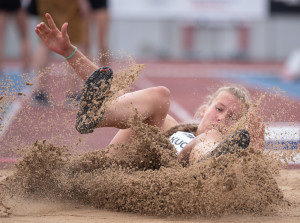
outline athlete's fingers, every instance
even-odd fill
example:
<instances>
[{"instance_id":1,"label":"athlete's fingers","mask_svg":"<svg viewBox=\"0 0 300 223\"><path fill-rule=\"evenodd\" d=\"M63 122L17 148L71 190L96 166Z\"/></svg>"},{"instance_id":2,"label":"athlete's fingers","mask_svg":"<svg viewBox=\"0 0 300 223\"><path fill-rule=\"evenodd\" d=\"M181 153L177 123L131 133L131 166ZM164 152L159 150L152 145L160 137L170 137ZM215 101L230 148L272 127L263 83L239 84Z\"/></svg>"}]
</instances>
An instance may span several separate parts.
<instances>
[{"instance_id":1,"label":"athlete's fingers","mask_svg":"<svg viewBox=\"0 0 300 223\"><path fill-rule=\"evenodd\" d=\"M39 38L43 40L47 38L47 36L50 31L49 29L45 24L41 23L42 24L37 25L35 29L35 31Z\"/></svg>"},{"instance_id":2,"label":"athlete's fingers","mask_svg":"<svg viewBox=\"0 0 300 223\"><path fill-rule=\"evenodd\" d=\"M53 20L50 14L48 13L46 13L45 16L47 19L49 26L51 30L58 30L58 27L57 29L56 25Z\"/></svg>"},{"instance_id":3,"label":"athlete's fingers","mask_svg":"<svg viewBox=\"0 0 300 223\"><path fill-rule=\"evenodd\" d=\"M67 31L68 23L64 23L61 28L62 35L63 37L67 37L68 36Z\"/></svg>"},{"instance_id":4,"label":"athlete's fingers","mask_svg":"<svg viewBox=\"0 0 300 223\"><path fill-rule=\"evenodd\" d=\"M52 31L50 29L44 22L41 22L40 24L35 27L39 30L40 33L47 34Z\"/></svg>"},{"instance_id":5,"label":"athlete's fingers","mask_svg":"<svg viewBox=\"0 0 300 223\"><path fill-rule=\"evenodd\" d=\"M41 23L37 25L35 29L35 31L38 35L40 38L45 35L45 34L47 30L46 30L44 25L42 24L44 23Z\"/></svg>"},{"instance_id":6,"label":"athlete's fingers","mask_svg":"<svg viewBox=\"0 0 300 223\"><path fill-rule=\"evenodd\" d=\"M36 34L41 38L41 32L40 31L36 26L35 30Z\"/></svg>"},{"instance_id":7,"label":"athlete's fingers","mask_svg":"<svg viewBox=\"0 0 300 223\"><path fill-rule=\"evenodd\" d=\"M35 30L37 33L42 33L42 31L41 24L37 24L39 25L36 25Z\"/></svg>"}]
</instances>

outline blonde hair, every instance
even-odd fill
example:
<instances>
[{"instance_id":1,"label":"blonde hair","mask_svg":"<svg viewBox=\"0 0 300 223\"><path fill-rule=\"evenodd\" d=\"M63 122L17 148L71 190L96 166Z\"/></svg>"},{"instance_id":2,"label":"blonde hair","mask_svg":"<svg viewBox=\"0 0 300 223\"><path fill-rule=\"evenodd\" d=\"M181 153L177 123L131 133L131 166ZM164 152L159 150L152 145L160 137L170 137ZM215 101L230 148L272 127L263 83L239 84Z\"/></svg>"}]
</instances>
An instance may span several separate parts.
<instances>
[{"instance_id":1,"label":"blonde hair","mask_svg":"<svg viewBox=\"0 0 300 223\"><path fill-rule=\"evenodd\" d=\"M244 103L246 108L246 111L247 113L250 108L252 103L251 101L251 97L249 91L245 88L241 86L234 85L230 86L223 86L218 89L212 94L207 96L207 98L204 104L203 104L198 108L196 113L194 117L199 118L202 110L204 107L205 106L210 106L215 98L221 93L221 92L226 91L230 93L239 99Z\"/></svg>"}]
</instances>

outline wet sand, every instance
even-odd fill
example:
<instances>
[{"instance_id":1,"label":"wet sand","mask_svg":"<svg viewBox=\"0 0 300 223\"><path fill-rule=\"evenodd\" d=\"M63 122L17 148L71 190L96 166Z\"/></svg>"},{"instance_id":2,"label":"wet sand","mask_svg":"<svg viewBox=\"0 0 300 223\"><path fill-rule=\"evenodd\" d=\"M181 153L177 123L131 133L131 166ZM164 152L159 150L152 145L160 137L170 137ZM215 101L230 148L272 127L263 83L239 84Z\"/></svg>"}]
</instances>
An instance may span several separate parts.
<instances>
[{"instance_id":1,"label":"wet sand","mask_svg":"<svg viewBox=\"0 0 300 223\"><path fill-rule=\"evenodd\" d=\"M186 218L158 217L109 211L75 203L70 201L39 200L19 199L15 198L10 201L11 205L11 215L8 217L1 217L0 222L6 223L13 222L58 222L85 222L89 223L96 222L174 222L265 222L289 222L293 223L300 222L300 169L282 169L278 178L277 179L278 184L284 195L284 203L278 208L277 212L269 215L262 216L258 215L254 216L250 215L233 215L210 218L200 218L194 217L190 219ZM10 174L11 171L5 170L1 170L0 174L2 179L6 176Z\"/></svg>"}]
</instances>

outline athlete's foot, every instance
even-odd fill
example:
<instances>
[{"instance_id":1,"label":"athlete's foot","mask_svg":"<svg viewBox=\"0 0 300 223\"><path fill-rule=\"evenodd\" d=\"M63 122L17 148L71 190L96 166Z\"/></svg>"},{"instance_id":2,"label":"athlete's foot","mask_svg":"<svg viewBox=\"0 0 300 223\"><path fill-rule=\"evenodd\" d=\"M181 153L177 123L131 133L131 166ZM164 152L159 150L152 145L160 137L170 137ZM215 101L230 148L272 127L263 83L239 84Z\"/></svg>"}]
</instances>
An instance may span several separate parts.
<instances>
[{"instance_id":1,"label":"athlete's foot","mask_svg":"<svg viewBox=\"0 0 300 223\"><path fill-rule=\"evenodd\" d=\"M104 106L106 100L109 96L108 93L110 89L111 81L113 77L113 70L109 67L102 67L97 70L89 77L85 83L84 87L80 101L79 110L77 114L75 127L79 133L83 134L92 133L96 127L101 121L103 117L105 111Z\"/></svg>"},{"instance_id":2,"label":"athlete's foot","mask_svg":"<svg viewBox=\"0 0 300 223\"><path fill-rule=\"evenodd\" d=\"M234 153L238 154L240 150L245 149L249 146L250 140L250 136L249 132L243 129L237 131L232 135L230 135L223 141L212 151L210 153L207 157L207 158L212 157L218 157L222 155L229 154L227 153L234 154ZM198 161L199 162L200 162L206 158L204 158Z\"/></svg>"}]
</instances>

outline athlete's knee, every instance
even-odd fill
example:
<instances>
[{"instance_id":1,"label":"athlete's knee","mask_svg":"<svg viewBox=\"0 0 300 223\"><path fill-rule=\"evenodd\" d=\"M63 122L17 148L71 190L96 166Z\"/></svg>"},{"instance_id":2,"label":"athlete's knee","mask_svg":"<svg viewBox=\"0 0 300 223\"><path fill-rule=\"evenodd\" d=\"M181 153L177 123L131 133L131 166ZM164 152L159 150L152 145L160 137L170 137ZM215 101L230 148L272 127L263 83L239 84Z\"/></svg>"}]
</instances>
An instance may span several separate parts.
<instances>
[{"instance_id":1,"label":"athlete's knee","mask_svg":"<svg viewBox=\"0 0 300 223\"><path fill-rule=\"evenodd\" d=\"M158 87L149 88L148 95L150 95L151 100L150 98L149 104L151 104L151 108L149 108L149 118L145 121L149 123L147 124L155 125L159 127L163 125L164 120L167 115L169 111L170 103L170 90L167 88L162 86L158 86Z\"/></svg>"},{"instance_id":2,"label":"athlete's knee","mask_svg":"<svg viewBox=\"0 0 300 223\"><path fill-rule=\"evenodd\" d=\"M170 90L167 88L163 86L159 86L154 88L153 87L153 92L151 92L153 95L153 104L155 105L154 108L157 111L155 112L159 111L163 113L168 113L170 104Z\"/></svg>"},{"instance_id":3,"label":"athlete's knee","mask_svg":"<svg viewBox=\"0 0 300 223\"><path fill-rule=\"evenodd\" d=\"M170 94L170 90L166 87L162 86L158 86L158 87L153 88L155 96L156 96L156 101L157 99L167 102L169 102Z\"/></svg>"}]
</instances>

